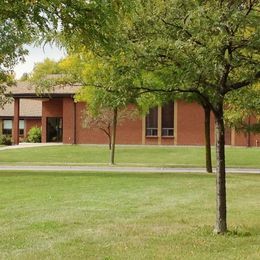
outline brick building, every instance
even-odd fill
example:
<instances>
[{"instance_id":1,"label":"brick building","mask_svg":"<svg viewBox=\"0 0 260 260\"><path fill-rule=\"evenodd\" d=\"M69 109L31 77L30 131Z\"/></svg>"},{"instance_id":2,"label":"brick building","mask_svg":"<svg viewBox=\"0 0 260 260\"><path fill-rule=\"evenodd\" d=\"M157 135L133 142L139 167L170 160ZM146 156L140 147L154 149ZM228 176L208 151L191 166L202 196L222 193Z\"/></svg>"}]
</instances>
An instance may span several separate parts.
<instances>
[{"instance_id":1,"label":"brick building","mask_svg":"<svg viewBox=\"0 0 260 260\"><path fill-rule=\"evenodd\" d=\"M74 94L80 86L67 86L55 89L49 93L40 96L37 96L33 88L28 87L28 83L19 83L18 86L11 89L14 100L13 104L8 104L3 111L0 110L0 128L3 134L12 134L15 145L24 137L32 126L41 126L42 130L42 142L62 142L66 144L107 144L107 138L105 134L98 129L87 129L82 126L82 112L85 108L85 103L75 103L73 99ZM204 113L202 108L196 103L188 103L179 100L161 107L152 108L146 117L140 117L134 120L128 120L123 122L118 126L117 135L117 144L146 144L179 145L204 145ZM236 146L256 146L260 141L260 135L237 133L232 129L226 131L226 144ZM212 144L214 144L214 118L211 114L211 136ZM253 117L250 122L253 122Z\"/></svg>"}]
</instances>

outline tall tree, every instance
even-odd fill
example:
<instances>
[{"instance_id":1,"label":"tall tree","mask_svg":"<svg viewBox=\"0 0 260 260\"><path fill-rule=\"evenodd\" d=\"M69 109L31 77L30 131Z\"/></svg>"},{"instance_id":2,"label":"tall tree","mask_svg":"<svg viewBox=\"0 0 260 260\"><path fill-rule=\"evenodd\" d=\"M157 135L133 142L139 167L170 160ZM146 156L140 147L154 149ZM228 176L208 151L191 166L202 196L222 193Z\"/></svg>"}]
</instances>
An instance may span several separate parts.
<instances>
[{"instance_id":1,"label":"tall tree","mask_svg":"<svg viewBox=\"0 0 260 260\"><path fill-rule=\"evenodd\" d=\"M136 91L132 91L129 87L130 83L134 78L127 74L123 74L121 71L123 68L123 61L120 61L120 54L116 60L114 56L104 57L95 56L91 51L85 52L83 51L73 57L73 62L78 69L80 63L81 71L75 70L74 66L69 66L69 71L71 75L71 78L77 78L81 83L83 87L76 96L76 100L81 101L85 101L87 105L87 108L93 116L99 116L103 109L110 110L112 115L111 150L110 164L115 164L115 155L116 131L120 115L127 105L135 103ZM68 64L66 61L62 64L68 68Z\"/></svg>"},{"instance_id":2,"label":"tall tree","mask_svg":"<svg viewBox=\"0 0 260 260\"><path fill-rule=\"evenodd\" d=\"M135 35L135 42L141 51L141 64L146 59L150 67L154 64L153 70L158 72L164 82L162 90L195 93L207 104L214 113L216 130L216 155L217 159L216 176L216 216L215 233L223 233L227 232L226 211L226 186L225 153L224 100L227 93L238 90L246 86L250 87L252 83L259 81L260 74L259 61L259 37L260 30L258 25L260 5L258 1L195 1L191 0L181 1L172 1L148 1L140 3L140 14L135 22L135 27L132 31Z\"/></svg>"},{"instance_id":3,"label":"tall tree","mask_svg":"<svg viewBox=\"0 0 260 260\"><path fill-rule=\"evenodd\" d=\"M258 25L259 21L259 11L260 5L258 0L218 1L212 0L208 1L194 0L152 0L144 1L140 0L126 1L83 1L72 2L63 0L59 10L62 28L61 32L63 36L69 43L70 48L83 47L92 48L100 55L106 55L114 57L125 56L125 65L120 67L121 74L128 75L128 84L113 84L123 91L124 87L128 91L132 87L139 84L139 88L148 91L160 90L166 92L196 93L210 108L215 115L216 135L216 155L217 159L216 180L216 218L215 233L223 233L227 232L226 209L226 186L225 155L224 100L227 93L238 90L259 81L259 47L260 29ZM163 83L159 86L144 86L141 79L138 84L130 79L129 75L136 77L132 74L141 70L148 71L153 70L153 73L157 73Z\"/></svg>"}]
</instances>

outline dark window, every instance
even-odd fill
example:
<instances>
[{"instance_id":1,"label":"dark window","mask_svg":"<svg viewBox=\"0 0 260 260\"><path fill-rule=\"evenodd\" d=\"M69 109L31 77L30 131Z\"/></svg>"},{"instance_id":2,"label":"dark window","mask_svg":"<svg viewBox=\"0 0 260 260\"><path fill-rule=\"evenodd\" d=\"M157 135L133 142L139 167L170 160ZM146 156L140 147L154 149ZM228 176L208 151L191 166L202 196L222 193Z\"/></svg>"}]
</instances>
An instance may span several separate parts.
<instances>
[{"instance_id":1,"label":"dark window","mask_svg":"<svg viewBox=\"0 0 260 260\"><path fill-rule=\"evenodd\" d=\"M47 142L62 142L62 118L47 117Z\"/></svg>"},{"instance_id":2,"label":"dark window","mask_svg":"<svg viewBox=\"0 0 260 260\"><path fill-rule=\"evenodd\" d=\"M158 109L156 106L155 108L151 108L149 111L149 113L146 117L146 136L157 136L158 134Z\"/></svg>"},{"instance_id":3,"label":"dark window","mask_svg":"<svg viewBox=\"0 0 260 260\"><path fill-rule=\"evenodd\" d=\"M173 103L169 103L169 104L163 106L162 109L162 136L173 136L174 134L174 107Z\"/></svg>"},{"instance_id":4,"label":"dark window","mask_svg":"<svg viewBox=\"0 0 260 260\"><path fill-rule=\"evenodd\" d=\"M23 120L19 120L19 135L22 135L23 137L24 133L24 129L25 121Z\"/></svg>"},{"instance_id":5,"label":"dark window","mask_svg":"<svg viewBox=\"0 0 260 260\"><path fill-rule=\"evenodd\" d=\"M4 135L12 135L12 120L3 120L3 131L2 131Z\"/></svg>"}]
</instances>

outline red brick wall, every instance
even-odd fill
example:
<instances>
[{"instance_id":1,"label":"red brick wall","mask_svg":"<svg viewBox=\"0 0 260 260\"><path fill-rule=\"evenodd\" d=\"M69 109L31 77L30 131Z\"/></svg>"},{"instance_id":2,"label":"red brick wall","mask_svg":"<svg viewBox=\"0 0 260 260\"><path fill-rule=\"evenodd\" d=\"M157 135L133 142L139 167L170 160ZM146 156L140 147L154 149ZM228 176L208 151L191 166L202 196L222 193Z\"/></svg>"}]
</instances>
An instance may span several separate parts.
<instances>
[{"instance_id":1,"label":"red brick wall","mask_svg":"<svg viewBox=\"0 0 260 260\"><path fill-rule=\"evenodd\" d=\"M83 128L82 123L82 112L85 108L85 103L78 103L76 106L76 113L77 117L76 124L76 131L77 135L76 142L79 144L107 144L108 142L107 136L99 129L93 129ZM142 140L142 123L141 119L136 119L138 120L133 120L125 121L119 124L117 128L117 137L116 144L141 144Z\"/></svg>"},{"instance_id":2,"label":"red brick wall","mask_svg":"<svg viewBox=\"0 0 260 260\"><path fill-rule=\"evenodd\" d=\"M251 133L249 134L241 132L240 133L236 132L235 131L232 144L236 146L248 146L248 145L253 147L257 146L260 147L260 134L253 134ZM256 123L256 119L254 117L250 117L250 123L252 124Z\"/></svg>"},{"instance_id":3,"label":"red brick wall","mask_svg":"<svg viewBox=\"0 0 260 260\"><path fill-rule=\"evenodd\" d=\"M45 143L46 141L46 123L47 117L62 117L63 115L63 100L62 98L59 98L55 99L51 99L47 101L43 101L42 106L42 142Z\"/></svg>"},{"instance_id":4,"label":"red brick wall","mask_svg":"<svg viewBox=\"0 0 260 260\"><path fill-rule=\"evenodd\" d=\"M204 134L204 113L203 108L199 105L195 103L188 103L181 101L177 101L177 126L176 125L173 127L177 127L177 142L176 144L181 145L202 145L205 143ZM211 143L214 144L214 117L212 114L211 119Z\"/></svg>"},{"instance_id":5,"label":"red brick wall","mask_svg":"<svg viewBox=\"0 0 260 260\"><path fill-rule=\"evenodd\" d=\"M172 137L162 137L161 142L162 145L174 145L174 138Z\"/></svg>"},{"instance_id":6,"label":"red brick wall","mask_svg":"<svg viewBox=\"0 0 260 260\"><path fill-rule=\"evenodd\" d=\"M68 144L74 144L75 142L75 104L72 98L64 98L63 101L63 143Z\"/></svg>"},{"instance_id":7,"label":"red brick wall","mask_svg":"<svg viewBox=\"0 0 260 260\"><path fill-rule=\"evenodd\" d=\"M42 111L42 141L46 143L46 117L63 117L63 142L66 143L71 144L75 142L79 144L108 144L107 136L100 129L91 129L83 128L82 123L82 112L85 108L85 104L81 103L74 104L73 99L69 98L65 98L61 99L53 99L43 102ZM161 144L170 145L174 144L174 140L177 145L204 145L204 112L201 106L195 103L188 103L181 101L177 101L177 120L175 120L175 127L178 135L173 138L161 138ZM117 130L117 144L142 144L142 122L141 117L137 119L125 121L119 124ZM237 145L246 146L248 140L245 135L236 133L232 139L232 144ZM251 134L250 138L251 146L256 146L256 141L258 141L258 146L260 146L260 134L256 135ZM211 139L213 145L214 143L214 117L212 114L211 119ZM152 138L146 137L145 142L147 144L158 144L158 138ZM35 124L41 125L40 119L36 122L31 121L26 122L26 134L29 128ZM76 125L74 128L74 114L76 117ZM76 130L76 140L74 140L74 129ZM74 113L74 108L76 108L75 114Z\"/></svg>"}]
</instances>

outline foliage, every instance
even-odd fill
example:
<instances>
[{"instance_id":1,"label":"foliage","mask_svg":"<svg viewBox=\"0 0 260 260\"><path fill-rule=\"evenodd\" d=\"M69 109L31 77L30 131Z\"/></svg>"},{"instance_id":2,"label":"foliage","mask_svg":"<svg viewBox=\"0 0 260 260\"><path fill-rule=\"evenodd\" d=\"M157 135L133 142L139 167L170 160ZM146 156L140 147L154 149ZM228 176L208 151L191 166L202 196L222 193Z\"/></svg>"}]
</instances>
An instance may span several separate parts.
<instances>
[{"instance_id":1,"label":"foliage","mask_svg":"<svg viewBox=\"0 0 260 260\"><path fill-rule=\"evenodd\" d=\"M37 143L41 142L41 128L37 127L32 127L28 132L28 134L26 140L29 142L33 143Z\"/></svg>"},{"instance_id":2,"label":"foliage","mask_svg":"<svg viewBox=\"0 0 260 260\"><path fill-rule=\"evenodd\" d=\"M11 136L7 135L0 135L0 145L12 145L12 140Z\"/></svg>"},{"instance_id":3,"label":"foliage","mask_svg":"<svg viewBox=\"0 0 260 260\"><path fill-rule=\"evenodd\" d=\"M35 40L37 34L37 38L50 31L50 28L57 28L57 18L53 12L50 12L53 6L45 1L30 1L24 0L18 1L6 0L1 2L0 7L0 106L5 102L4 95L7 86L13 84L13 66L19 62L24 60L24 56L29 52L26 49L25 44L30 43Z\"/></svg>"},{"instance_id":4,"label":"foliage","mask_svg":"<svg viewBox=\"0 0 260 260\"><path fill-rule=\"evenodd\" d=\"M24 82L22 81L28 81L29 79L29 74L27 73L23 73L23 74L19 80L20 81Z\"/></svg>"},{"instance_id":5,"label":"foliage","mask_svg":"<svg viewBox=\"0 0 260 260\"><path fill-rule=\"evenodd\" d=\"M259 84L249 88L248 87L240 90L234 93L230 92L225 101L225 120L227 125L236 129L236 130L248 132L257 132L259 128L257 124L248 124L249 120L249 117L254 117L258 122L260 119L260 86Z\"/></svg>"},{"instance_id":6,"label":"foliage","mask_svg":"<svg viewBox=\"0 0 260 260\"><path fill-rule=\"evenodd\" d=\"M195 1L191 0L183 1L174 0L164 1L150 1L137 1L140 5L132 27L129 31L130 39L134 39L135 52L134 57L139 60L140 68L144 70L150 70L163 82L162 86L153 85L153 80L145 84L142 88L151 91L195 93L208 105L215 115L216 130L217 180L217 214L215 232L220 233L227 232L226 218L225 158L225 142L223 117L224 109L224 98L230 92L235 92L244 87L252 87L252 84L259 82L260 74L259 52L260 48L259 40L260 36L259 19L259 1Z\"/></svg>"}]
</instances>

